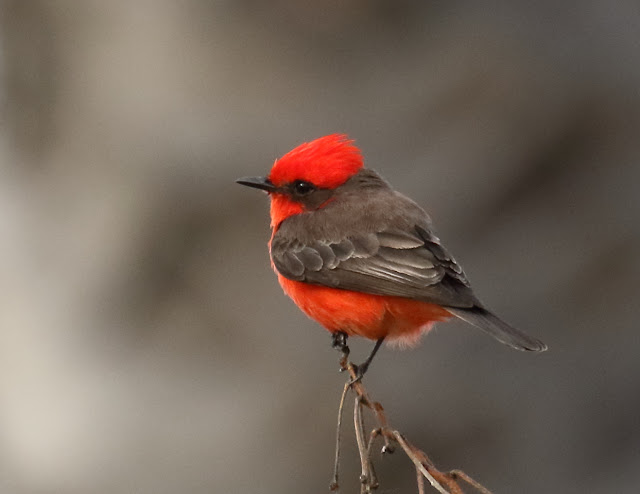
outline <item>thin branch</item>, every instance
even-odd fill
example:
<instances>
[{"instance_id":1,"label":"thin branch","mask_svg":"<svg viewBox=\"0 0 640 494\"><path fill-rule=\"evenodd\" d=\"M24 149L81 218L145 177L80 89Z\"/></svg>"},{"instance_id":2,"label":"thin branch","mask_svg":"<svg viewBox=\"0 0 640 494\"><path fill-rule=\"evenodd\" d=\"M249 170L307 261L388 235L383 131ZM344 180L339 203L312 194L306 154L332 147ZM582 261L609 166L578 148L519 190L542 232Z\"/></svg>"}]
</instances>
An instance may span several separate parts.
<instances>
[{"instance_id":1,"label":"thin branch","mask_svg":"<svg viewBox=\"0 0 640 494\"><path fill-rule=\"evenodd\" d=\"M417 465L416 467L416 471L418 490L418 494L425 494L424 477L420 469Z\"/></svg>"},{"instance_id":2,"label":"thin branch","mask_svg":"<svg viewBox=\"0 0 640 494\"><path fill-rule=\"evenodd\" d=\"M493 494L488 489L469 476L461 470L456 469L450 471L449 474L454 478L460 478L468 484L473 487L482 494Z\"/></svg>"},{"instance_id":3,"label":"thin branch","mask_svg":"<svg viewBox=\"0 0 640 494\"><path fill-rule=\"evenodd\" d=\"M426 478L434 489L443 494L465 494L458 481L462 481L482 494L491 494L491 492L461 470L452 470L448 472L443 472L437 469L434 464L424 452L410 443L399 431L392 429L389 425L384 409L381 404L372 400L362 382L361 376L357 375L357 368L348 359L348 351L344 352L341 361L341 368L350 374L350 380L345 386L340 403L338 418L338 429L336 445L336 454L333 480L330 486L335 492L338 488L338 470L340 446L340 430L345 397L349 389L353 389L356 394L354 406L354 425L357 443L361 464L361 494L371 493L378 485L371 457L373 443L381 435L384 442L382 453L390 453L394 452L393 443L398 444L413 463L416 469L418 493L425 494L424 478ZM372 430L367 438L364 431L363 407L370 408L377 423L377 427Z\"/></svg>"},{"instance_id":4,"label":"thin branch","mask_svg":"<svg viewBox=\"0 0 640 494\"><path fill-rule=\"evenodd\" d=\"M336 434L336 440L334 464L334 468L333 479L330 485L330 491L337 491L339 486L338 476L339 474L339 467L341 443L341 430L343 413L346 396L351 387L349 382L347 382L344 387L339 404L337 425Z\"/></svg>"},{"instance_id":5,"label":"thin branch","mask_svg":"<svg viewBox=\"0 0 640 494\"><path fill-rule=\"evenodd\" d=\"M369 493L378 486L373 466L371 462L369 444L365 436L363 416L362 413L362 404L360 396L356 396L354 406L354 424L357 444L362 468L360 477L361 487L361 493L365 494Z\"/></svg>"},{"instance_id":6,"label":"thin branch","mask_svg":"<svg viewBox=\"0 0 640 494\"><path fill-rule=\"evenodd\" d=\"M368 442L366 454L368 459L369 459L370 464L372 465L372 449L374 444L377 437L381 435L381 430L379 429L373 429L370 434ZM377 478L376 481L377 483Z\"/></svg>"},{"instance_id":7,"label":"thin branch","mask_svg":"<svg viewBox=\"0 0 640 494\"><path fill-rule=\"evenodd\" d=\"M407 455L413 462L416 467L438 492L445 494L458 494L462 492L459 489L455 491L447 491L438 481L427 468L416 453L415 447L409 444L398 431L392 431L393 436L394 436Z\"/></svg>"}]
</instances>

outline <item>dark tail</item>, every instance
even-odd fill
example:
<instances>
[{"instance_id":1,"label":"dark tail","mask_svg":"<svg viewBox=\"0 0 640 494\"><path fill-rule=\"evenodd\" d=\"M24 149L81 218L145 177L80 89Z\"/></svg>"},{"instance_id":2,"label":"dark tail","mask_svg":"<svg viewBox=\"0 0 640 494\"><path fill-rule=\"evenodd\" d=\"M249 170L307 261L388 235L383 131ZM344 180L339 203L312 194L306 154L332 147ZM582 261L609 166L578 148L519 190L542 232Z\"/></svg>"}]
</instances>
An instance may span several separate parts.
<instances>
[{"instance_id":1,"label":"dark tail","mask_svg":"<svg viewBox=\"0 0 640 494\"><path fill-rule=\"evenodd\" d=\"M518 350L526 351L541 352L547 350L547 346L542 342L509 325L492 313L485 309L480 307L474 307L470 309L451 308L447 307L448 311L457 317L474 326L484 331L499 341Z\"/></svg>"}]
</instances>

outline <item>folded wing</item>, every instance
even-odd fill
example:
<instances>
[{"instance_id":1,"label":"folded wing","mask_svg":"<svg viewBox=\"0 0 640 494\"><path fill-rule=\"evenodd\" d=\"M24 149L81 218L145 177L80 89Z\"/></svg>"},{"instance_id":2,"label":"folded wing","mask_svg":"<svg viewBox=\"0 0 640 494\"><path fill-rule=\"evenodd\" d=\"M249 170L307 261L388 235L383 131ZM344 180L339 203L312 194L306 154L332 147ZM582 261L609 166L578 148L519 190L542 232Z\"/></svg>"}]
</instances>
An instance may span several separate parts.
<instances>
[{"instance_id":1,"label":"folded wing","mask_svg":"<svg viewBox=\"0 0 640 494\"><path fill-rule=\"evenodd\" d=\"M276 233L271 244L271 257L278 272L289 279L342 289L381 295L398 296L440 305L446 308L452 314L486 332L501 342L519 350L542 351L547 348L543 343L512 327L484 308L475 296L461 267L441 245L439 239L426 228L417 225L410 232L392 228L378 232L360 233L335 242L318 240L305 244Z\"/></svg>"}]
</instances>

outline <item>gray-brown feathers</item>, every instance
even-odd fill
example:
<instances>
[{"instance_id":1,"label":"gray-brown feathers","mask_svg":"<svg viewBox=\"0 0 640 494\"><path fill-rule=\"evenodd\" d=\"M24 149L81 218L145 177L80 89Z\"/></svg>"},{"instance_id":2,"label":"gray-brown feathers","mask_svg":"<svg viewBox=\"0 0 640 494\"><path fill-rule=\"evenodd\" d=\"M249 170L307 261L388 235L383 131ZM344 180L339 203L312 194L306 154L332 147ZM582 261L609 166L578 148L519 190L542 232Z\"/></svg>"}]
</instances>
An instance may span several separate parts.
<instances>
[{"instance_id":1,"label":"gray-brown feathers","mask_svg":"<svg viewBox=\"0 0 640 494\"><path fill-rule=\"evenodd\" d=\"M442 245L432 231L429 217L416 203L394 191L374 171L363 169L343 185L331 191L318 189L300 201L309 205L319 203L312 195L321 193L323 201L322 207L291 216L281 223L271 242L271 255L274 265L280 274L289 279L343 289L380 295L395 296L441 305L454 315L485 331L504 343L520 350L542 351L547 348L544 344L512 327L484 308L473 292L461 267Z\"/></svg>"},{"instance_id":2,"label":"gray-brown feathers","mask_svg":"<svg viewBox=\"0 0 640 494\"><path fill-rule=\"evenodd\" d=\"M473 294L461 268L439 243L439 239L431 232L429 219L426 213L411 200L391 189L374 171L364 170L334 192L333 201L323 208L290 217L281 224L271 243L271 256L277 270L284 276L290 279L375 294L399 296L452 307L472 307L479 303Z\"/></svg>"}]
</instances>

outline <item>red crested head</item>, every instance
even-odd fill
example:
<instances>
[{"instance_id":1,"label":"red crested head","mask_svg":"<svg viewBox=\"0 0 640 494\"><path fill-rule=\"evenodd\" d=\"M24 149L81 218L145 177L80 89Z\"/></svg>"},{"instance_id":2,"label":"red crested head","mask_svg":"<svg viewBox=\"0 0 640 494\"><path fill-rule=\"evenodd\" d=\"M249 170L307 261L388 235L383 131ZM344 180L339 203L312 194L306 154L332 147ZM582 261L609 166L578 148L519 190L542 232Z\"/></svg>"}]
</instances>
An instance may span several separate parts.
<instances>
[{"instance_id":1,"label":"red crested head","mask_svg":"<svg viewBox=\"0 0 640 494\"><path fill-rule=\"evenodd\" d=\"M345 182L363 167L363 160L360 151L345 134L331 134L302 144L290 151L275 162L268 178L276 186L281 186L296 180L301 180L312 183L315 187L331 189L337 187Z\"/></svg>"}]
</instances>

